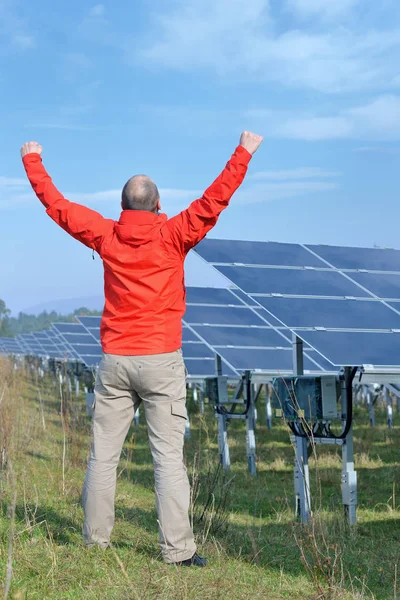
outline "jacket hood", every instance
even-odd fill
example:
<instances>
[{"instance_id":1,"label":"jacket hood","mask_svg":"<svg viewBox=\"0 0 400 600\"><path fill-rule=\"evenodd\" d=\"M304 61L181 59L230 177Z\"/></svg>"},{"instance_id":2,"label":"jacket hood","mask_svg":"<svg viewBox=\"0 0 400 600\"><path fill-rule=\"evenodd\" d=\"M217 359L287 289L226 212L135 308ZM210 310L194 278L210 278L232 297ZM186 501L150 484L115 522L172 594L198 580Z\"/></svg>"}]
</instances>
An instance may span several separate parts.
<instances>
[{"instance_id":1,"label":"jacket hood","mask_svg":"<svg viewBox=\"0 0 400 600\"><path fill-rule=\"evenodd\" d=\"M115 230L118 237L123 242L133 246L139 246L148 243L156 238L161 227L167 220L167 214L157 214L146 211L125 210L121 212L119 221L115 225Z\"/></svg>"}]
</instances>

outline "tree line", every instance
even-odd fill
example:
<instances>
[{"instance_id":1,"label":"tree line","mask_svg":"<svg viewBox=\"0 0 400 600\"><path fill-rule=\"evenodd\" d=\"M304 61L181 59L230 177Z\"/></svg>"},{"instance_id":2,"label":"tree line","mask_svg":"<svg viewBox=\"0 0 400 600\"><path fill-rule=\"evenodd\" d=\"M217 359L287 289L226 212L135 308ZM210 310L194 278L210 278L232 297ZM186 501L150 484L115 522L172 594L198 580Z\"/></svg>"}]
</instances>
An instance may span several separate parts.
<instances>
[{"instance_id":1,"label":"tree line","mask_svg":"<svg viewBox=\"0 0 400 600\"><path fill-rule=\"evenodd\" d=\"M44 311L37 315L28 314L21 312L15 317L11 316L11 312L4 301L0 298L0 337L13 337L18 334L35 332L47 329L55 322L74 322L76 316L91 315L101 315L101 311L95 311L82 307L75 309L73 313L64 315L53 311L48 312Z\"/></svg>"}]
</instances>

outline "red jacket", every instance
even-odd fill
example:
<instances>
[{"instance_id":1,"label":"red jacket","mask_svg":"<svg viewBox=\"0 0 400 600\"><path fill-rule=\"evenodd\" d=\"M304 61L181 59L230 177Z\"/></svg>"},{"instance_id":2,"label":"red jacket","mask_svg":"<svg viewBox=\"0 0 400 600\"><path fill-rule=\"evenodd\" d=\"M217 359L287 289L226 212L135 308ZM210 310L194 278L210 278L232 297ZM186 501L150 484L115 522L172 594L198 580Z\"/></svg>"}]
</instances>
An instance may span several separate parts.
<instances>
[{"instance_id":1,"label":"red jacket","mask_svg":"<svg viewBox=\"0 0 400 600\"><path fill-rule=\"evenodd\" d=\"M42 164L40 156L34 153L26 155L23 160L26 173L35 192L45 207L48 215L69 234L87 246L98 252L103 261L105 303L101 327L101 340L104 353L120 355L144 355L171 352L181 348L182 327L181 322L185 309L184 261L189 250L202 240L215 225L222 210L227 207L233 194L243 181L251 155L239 145L224 170L200 199L196 200L184 211L169 220L165 214L160 215L145 211L123 210L118 222L104 218L97 212L68 200L57 190Z\"/></svg>"}]
</instances>

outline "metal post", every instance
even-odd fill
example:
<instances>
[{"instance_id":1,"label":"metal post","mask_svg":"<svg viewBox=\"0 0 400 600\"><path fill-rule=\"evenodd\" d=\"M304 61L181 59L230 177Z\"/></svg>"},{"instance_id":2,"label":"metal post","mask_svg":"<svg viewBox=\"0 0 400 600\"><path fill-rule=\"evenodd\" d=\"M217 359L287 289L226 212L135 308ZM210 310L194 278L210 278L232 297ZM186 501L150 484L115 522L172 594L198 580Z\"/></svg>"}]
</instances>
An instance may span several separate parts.
<instances>
[{"instance_id":1,"label":"metal post","mask_svg":"<svg viewBox=\"0 0 400 600\"><path fill-rule=\"evenodd\" d=\"M393 415L392 398L389 390L386 386L384 389L384 398L386 406L387 414L387 424L389 429L393 429Z\"/></svg>"},{"instance_id":2,"label":"metal post","mask_svg":"<svg viewBox=\"0 0 400 600\"><path fill-rule=\"evenodd\" d=\"M78 397L79 397L80 391L80 384L79 379L76 375L75 377L75 396Z\"/></svg>"},{"instance_id":3,"label":"metal post","mask_svg":"<svg viewBox=\"0 0 400 600\"><path fill-rule=\"evenodd\" d=\"M220 461L222 465L225 470L230 470L230 458L228 441L227 432L227 419L226 415L217 414L218 424L218 445L219 449Z\"/></svg>"},{"instance_id":4,"label":"metal post","mask_svg":"<svg viewBox=\"0 0 400 600\"><path fill-rule=\"evenodd\" d=\"M134 416L134 422L135 426L139 426L140 420L140 410L138 407L137 409Z\"/></svg>"},{"instance_id":5,"label":"metal post","mask_svg":"<svg viewBox=\"0 0 400 600\"><path fill-rule=\"evenodd\" d=\"M302 523L306 523L309 519L311 511L311 500L309 480L308 453L308 439L305 437L295 436L295 452L296 450L294 473L295 501L295 515L300 518ZM300 376L304 374L303 342L294 332L292 337L293 355L293 372L295 376Z\"/></svg>"},{"instance_id":6,"label":"metal post","mask_svg":"<svg viewBox=\"0 0 400 600\"><path fill-rule=\"evenodd\" d=\"M188 413L187 418L185 425L185 434L184 436L186 440L190 440L191 436L191 427L190 422L189 415Z\"/></svg>"},{"instance_id":7,"label":"metal post","mask_svg":"<svg viewBox=\"0 0 400 600\"><path fill-rule=\"evenodd\" d=\"M267 384L266 385L266 421L268 429L271 430L272 428L272 408L271 401L272 387Z\"/></svg>"},{"instance_id":8,"label":"metal post","mask_svg":"<svg viewBox=\"0 0 400 600\"><path fill-rule=\"evenodd\" d=\"M246 378L245 390L246 398L249 402L249 408L246 417L246 449L248 461L248 467L251 474L256 476L256 452L255 429L255 401L254 386L251 382L251 374L247 370L245 374Z\"/></svg>"},{"instance_id":9,"label":"metal post","mask_svg":"<svg viewBox=\"0 0 400 600\"><path fill-rule=\"evenodd\" d=\"M342 487L342 500L344 507L344 511L350 525L354 525L356 521L357 495L357 474L354 468L353 426L352 424L346 437L343 441L342 448L342 473L341 477ZM345 367L345 376L342 380L341 384L342 398L346 398L346 405L342 400L342 410L343 418L347 419L347 413L345 406L353 401L351 387L351 397L347 399L347 393L346 382L347 378L350 374L351 368Z\"/></svg>"},{"instance_id":10,"label":"metal post","mask_svg":"<svg viewBox=\"0 0 400 600\"><path fill-rule=\"evenodd\" d=\"M218 376L222 376L222 363L221 356L217 354L216 355L216 373Z\"/></svg>"},{"instance_id":11,"label":"metal post","mask_svg":"<svg viewBox=\"0 0 400 600\"><path fill-rule=\"evenodd\" d=\"M295 498L295 511L296 517L300 517L301 523L307 523L311 513L311 500L309 478L308 453L308 439L304 437L295 436L295 448L296 454L295 461L294 476Z\"/></svg>"},{"instance_id":12,"label":"metal post","mask_svg":"<svg viewBox=\"0 0 400 600\"><path fill-rule=\"evenodd\" d=\"M205 409L205 392L204 387L200 387L199 394L200 392L200 414L203 415L204 415Z\"/></svg>"},{"instance_id":13,"label":"metal post","mask_svg":"<svg viewBox=\"0 0 400 600\"><path fill-rule=\"evenodd\" d=\"M293 372L295 376L300 376L304 374L304 367L303 346L303 342L294 332L292 335L293 359Z\"/></svg>"},{"instance_id":14,"label":"metal post","mask_svg":"<svg viewBox=\"0 0 400 600\"><path fill-rule=\"evenodd\" d=\"M230 458L228 441L227 428L227 416L223 414L217 414L218 422L218 445L219 449L220 461L222 465L225 470L230 470ZM216 369L216 373L218 378L222 376L222 361L220 355L217 354L215 363ZM218 390L218 397L217 402L219 403L220 386L219 381L217 386Z\"/></svg>"},{"instance_id":15,"label":"metal post","mask_svg":"<svg viewBox=\"0 0 400 600\"><path fill-rule=\"evenodd\" d=\"M359 390L360 386L359 385L355 385L353 388L353 404L354 408L358 408L359 400Z\"/></svg>"},{"instance_id":16,"label":"metal post","mask_svg":"<svg viewBox=\"0 0 400 600\"><path fill-rule=\"evenodd\" d=\"M95 396L93 392L86 392L86 407L88 416L92 417L93 413L94 406L95 400Z\"/></svg>"},{"instance_id":17,"label":"metal post","mask_svg":"<svg viewBox=\"0 0 400 600\"><path fill-rule=\"evenodd\" d=\"M373 400L373 396L372 392L370 388L368 388L367 395L367 403L368 407L369 419L371 427L375 427L375 414Z\"/></svg>"},{"instance_id":18,"label":"metal post","mask_svg":"<svg viewBox=\"0 0 400 600\"><path fill-rule=\"evenodd\" d=\"M343 443L342 448L342 497L345 513L346 514L350 525L354 525L356 522L357 494L357 474L354 468L353 430L352 426Z\"/></svg>"}]
</instances>

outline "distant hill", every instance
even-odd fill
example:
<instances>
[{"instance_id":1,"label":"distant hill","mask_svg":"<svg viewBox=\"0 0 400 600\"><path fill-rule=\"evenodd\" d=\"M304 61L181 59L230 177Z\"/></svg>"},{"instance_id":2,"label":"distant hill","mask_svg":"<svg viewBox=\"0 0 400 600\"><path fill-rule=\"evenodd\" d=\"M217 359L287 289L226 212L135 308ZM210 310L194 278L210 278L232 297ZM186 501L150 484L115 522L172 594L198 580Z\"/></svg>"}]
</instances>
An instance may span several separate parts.
<instances>
[{"instance_id":1,"label":"distant hill","mask_svg":"<svg viewBox=\"0 0 400 600\"><path fill-rule=\"evenodd\" d=\"M103 296L90 296L88 297L84 297L65 299L48 301L37 305L24 308L21 313L37 315L45 311L49 312L54 311L60 314L68 314L73 313L77 308L84 307L94 311L102 311L104 303L104 299Z\"/></svg>"}]
</instances>

